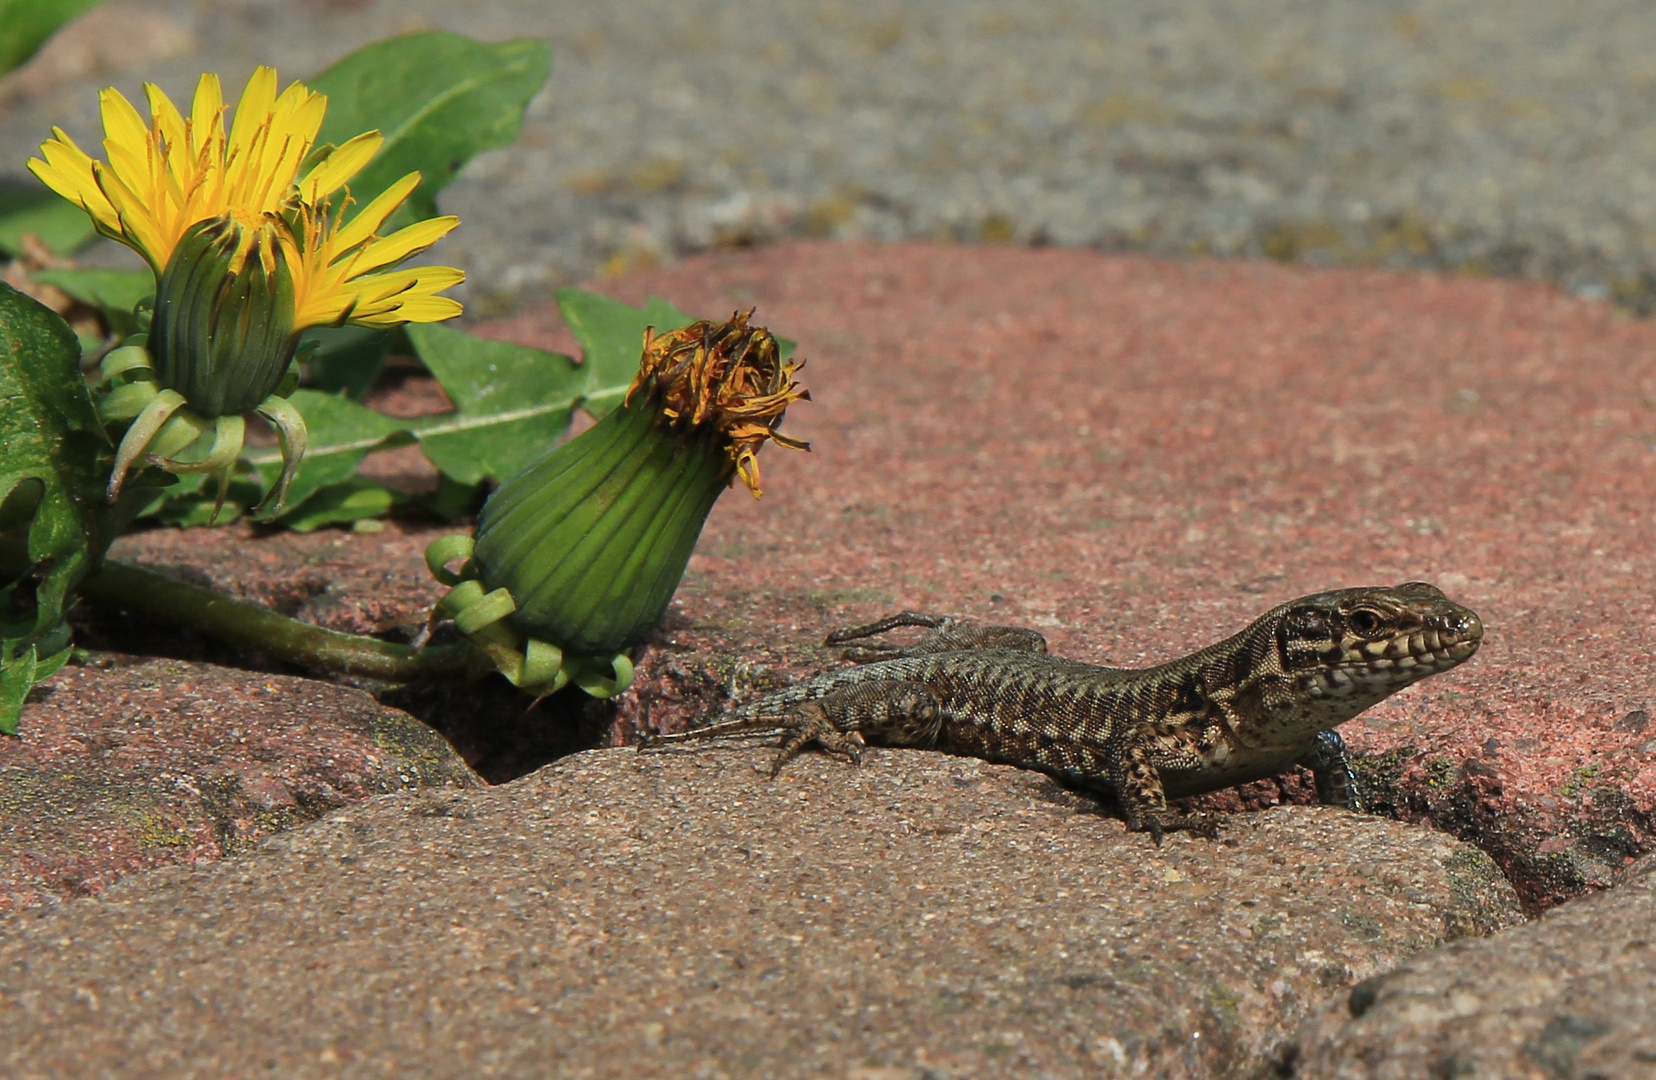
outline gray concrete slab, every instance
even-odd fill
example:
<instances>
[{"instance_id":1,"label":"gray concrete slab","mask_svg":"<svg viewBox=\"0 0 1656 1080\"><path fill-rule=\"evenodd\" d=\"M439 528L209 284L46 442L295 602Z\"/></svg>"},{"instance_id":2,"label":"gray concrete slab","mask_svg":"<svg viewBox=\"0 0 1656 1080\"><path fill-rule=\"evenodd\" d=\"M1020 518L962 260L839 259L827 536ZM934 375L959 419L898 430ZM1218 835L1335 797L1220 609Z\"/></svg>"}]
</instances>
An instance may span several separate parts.
<instances>
[{"instance_id":1,"label":"gray concrete slab","mask_svg":"<svg viewBox=\"0 0 1656 1080\"><path fill-rule=\"evenodd\" d=\"M96 88L113 83L132 96L146 77L183 96L204 67L238 84L255 62L275 63L285 77L308 76L357 45L400 31L438 27L489 39L541 36L555 47L555 70L516 147L476 160L446 201L466 221L442 255L473 275L467 294L478 314L492 314L602 269L630 269L710 246L798 234L894 239L934 236L1515 274L1648 306L1656 267L1656 16L1640 0L1444 0L1353 3L1227 0L1171 5L1150 0L1021 0L1016 4L970 0L494 0L292 4L291 0L121 0L94 14L103 30L72 39L0 92L0 172L16 172L53 122L92 139Z\"/></svg>"}]
</instances>

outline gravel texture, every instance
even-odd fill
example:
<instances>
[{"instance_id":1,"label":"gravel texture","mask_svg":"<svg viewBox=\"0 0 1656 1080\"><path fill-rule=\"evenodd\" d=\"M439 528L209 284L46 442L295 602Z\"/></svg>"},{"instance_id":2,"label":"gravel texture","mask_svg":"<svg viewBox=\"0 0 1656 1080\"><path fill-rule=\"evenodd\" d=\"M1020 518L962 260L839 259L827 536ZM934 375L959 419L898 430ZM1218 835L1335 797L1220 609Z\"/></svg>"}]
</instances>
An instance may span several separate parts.
<instances>
[{"instance_id":1,"label":"gravel texture","mask_svg":"<svg viewBox=\"0 0 1656 1080\"><path fill-rule=\"evenodd\" d=\"M0 922L0 1071L10 1077L456 1077L833 1076L875 1078L1026 1076L1246 1077L1257 1073L1315 1002L1436 943L1514 923L1517 897L1486 856L1441 834L1328 809L1262 813L1219 844L1176 836L1159 850L1036 774L920 752L877 752L861 770L814 757L777 783L756 774L765 751L646 754L615 750L576 755L504 788L377 798L223 864L131 877L96 900Z\"/></svg>"},{"instance_id":2,"label":"gravel texture","mask_svg":"<svg viewBox=\"0 0 1656 1080\"><path fill-rule=\"evenodd\" d=\"M1478 942L1457 943L1360 984L1344 1002L1335 1001L1303 1032L1292 1075L1309 1080L1408 1080L1431 1076L1499 1080L1617 1080L1656 1076L1656 861L1647 858L1624 871L1622 883L1608 893L1570 902L1533 923Z\"/></svg>"},{"instance_id":3,"label":"gravel texture","mask_svg":"<svg viewBox=\"0 0 1656 1080\"><path fill-rule=\"evenodd\" d=\"M1216 0L1172 5L1151 0L948 0L531 0L352 2L117 0L0 89L0 172L17 172L54 122L95 144L95 89L112 82L132 96L146 77L183 96L204 67L237 85L255 62L276 63L288 78L309 75L356 46L395 32L440 27L491 40L534 35L554 44L556 68L516 147L477 160L445 201L466 223L440 252L473 275L468 299L485 316L602 269L624 270L716 245L801 235L894 239L940 237L1456 270L1546 279L1646 308L1656 292L1656 85L1649 73L1656 23L1641 0L1377 0L1364 4L1270 0Z\"/></svg>"}]
</instances>

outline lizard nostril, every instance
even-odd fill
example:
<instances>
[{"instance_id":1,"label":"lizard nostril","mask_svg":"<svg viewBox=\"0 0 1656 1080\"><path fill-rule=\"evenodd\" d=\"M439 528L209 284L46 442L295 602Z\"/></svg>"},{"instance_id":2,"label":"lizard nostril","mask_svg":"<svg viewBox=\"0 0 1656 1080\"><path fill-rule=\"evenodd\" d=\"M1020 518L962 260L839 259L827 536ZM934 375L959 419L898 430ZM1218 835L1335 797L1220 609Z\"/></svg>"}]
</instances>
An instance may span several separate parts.
<instances>
[{"instance_id":1,"label":"lizard nostril","mask_svg":"<svg viewBox=\"0 0 1656 1080\"><path fill-rule=\"evenodd\" d=\"M1445 630L1461 639L1481 639L1483 631L1481 621L1475 612L1463 609L1448 615L1444 620Z\"/></svg>"}]
</instances>

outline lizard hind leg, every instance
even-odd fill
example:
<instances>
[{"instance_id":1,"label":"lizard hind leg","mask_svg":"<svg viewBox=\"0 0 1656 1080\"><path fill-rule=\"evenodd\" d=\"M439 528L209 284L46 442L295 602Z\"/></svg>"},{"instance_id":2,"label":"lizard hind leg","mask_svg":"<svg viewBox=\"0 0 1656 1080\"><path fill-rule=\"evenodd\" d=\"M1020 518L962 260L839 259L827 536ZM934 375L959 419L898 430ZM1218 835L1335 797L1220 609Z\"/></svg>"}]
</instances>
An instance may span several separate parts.
<instances>
[{"instance_id":1,"label":"lizard hind leg","mask_svg":"<svg viewBox=\"0 0 1656 1080\"><path fill-rule=\"evenodd\" d=\"M1000 625L978 626L964 625L956 618L904 611L867 625L836 631L825 639L826 645L841 645L881 635L895 629L907 627L923 627L928 631L910 645L877 641L848 646L842 653L844 659L857 663L975 649L998 649L1045 654L1048 650L1044 637L1037 632L1026 628Z\"/></svg>"},{"instance_id":2,"label":"lizard hind leg","mask_svg":"<svg viewBox=\"0 0 1656 1080\"><path fill-rule=\"evenodd\" d=\"M845 757L850 765L860 765L866 743L859 731L843 731L837 727L820 702L812 701L798 707L795 714L797 721L789 723L778 753L769 770L770 779L776 778L785 764L800 754L805 747L814 743L828 753Z\"/></svg>"},{"instance_id":3,"label":"lizard hind leg","mask_svg":"<svg viewBox=\"0 0 1656 1080\"><path fill-rule=\"evenodd\" d=\"M865 663L911 655L917 650L925 653L925 644L940 635L947 635L957 624L953 618L908 611L903 611L885 617L873 623L832 631L824 640L825 645L847 645L852 642L865 642L861 644L851 644L842 651L842 658L855 663ZM915 644L905 645L882 641L865 641L894 630L909 627L921 627L928 631Z\"/></svg>"},{"instance_id":4,"label":"lizard hind leg","mask_svg":"<svg viewBox=\"0 0 1656 1080\"><path fill-rule=\"evenodd\" d=\"M934 690L922 683L896 679L877 679L848 686L796 706L777 724L784 729L783 741L770 773L774 778L785 764L813 743L830 753L845 757L853 765L861 763L861 752L870 741L887 746L929 746L935 741L943 719L943 708Z\"/></svg>"}]
</instances>

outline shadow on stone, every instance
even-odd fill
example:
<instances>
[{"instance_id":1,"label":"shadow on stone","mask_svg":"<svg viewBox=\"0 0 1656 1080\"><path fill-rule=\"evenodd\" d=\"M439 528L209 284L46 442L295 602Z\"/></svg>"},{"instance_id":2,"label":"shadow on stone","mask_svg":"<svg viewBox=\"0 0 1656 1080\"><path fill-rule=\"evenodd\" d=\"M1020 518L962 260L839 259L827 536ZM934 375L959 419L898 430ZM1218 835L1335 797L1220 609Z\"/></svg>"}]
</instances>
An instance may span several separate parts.
<instances>
[{"instance_id":1,"label":"shadow on stone","mask_svg":"<svg viewBox=\"0 0 1656 1080\"><path fill-rule=\"evenodd\" d=\"M410 714L441 734L479 775L493 785L514 780L568 754L605 745L613 720L614 706L566 689L531 706L531 699L497 676L473 682L409 685L365 684L383 704ZM233 647L202 634L146 620L137 622L118 610L82 604L73 614L77 644L92 650L145 657L176 659L283 675L312 676L305 669Z\"/></svg>"},{"instance_id":2,"label":"shadow on stone","mask_svg":"<svg viewBox=\"0 0 1656 1080\"><path fill-rule=\"evenodd\" d=\"M615 710L608 702L596 701L573 689L565 689L530 706L533 700L497 675L474 682L394 686L376 695L382 703L407 712L439 732L480 776L493 785L522 777L563 756L605 745Z\"/></svg>"}]
</instances>

